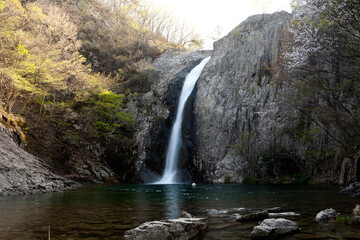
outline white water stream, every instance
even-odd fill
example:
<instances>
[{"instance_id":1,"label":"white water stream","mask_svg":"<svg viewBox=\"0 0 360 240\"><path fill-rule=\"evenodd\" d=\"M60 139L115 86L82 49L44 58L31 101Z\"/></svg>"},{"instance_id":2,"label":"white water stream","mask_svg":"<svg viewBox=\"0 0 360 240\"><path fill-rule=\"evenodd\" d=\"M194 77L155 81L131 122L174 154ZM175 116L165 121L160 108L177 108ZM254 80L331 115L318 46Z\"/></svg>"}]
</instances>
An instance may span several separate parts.
<instances>
[{"instance_id":1,"label":"white water stream","mask_svg":"<svg viewBox=\"0 0 360 240\"><path fill-rule=\"evenodd\" d=\"M154 184L172 184L176 183L176 177L178 166L178 160L179 150L181 146L182 142L182 138L181 133L184 110L186 103L194 88L197 81L201 74L203 69L207 63L211 59L208 57L203 59L201 63L191 70L191 71L186 77L185 82L184 82L179 100L176 116L175 122L173 124L170 137L170 140L168 144L166 158L166 165L163 174L162 178Z\"/></svg>"}]
</instances>

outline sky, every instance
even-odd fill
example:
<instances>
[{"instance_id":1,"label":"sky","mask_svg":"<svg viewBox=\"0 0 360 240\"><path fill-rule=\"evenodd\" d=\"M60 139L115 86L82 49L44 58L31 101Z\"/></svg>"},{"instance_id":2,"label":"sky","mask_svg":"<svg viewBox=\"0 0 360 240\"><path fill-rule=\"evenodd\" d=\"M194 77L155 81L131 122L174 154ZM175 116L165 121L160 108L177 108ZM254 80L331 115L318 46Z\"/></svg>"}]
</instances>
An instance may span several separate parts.
<instances>
[{"instance_id":1,"label":"sky","mask_svg":"<svg viewBox=\"0 0 360 240\"><path fill-rule=\"evenodd\" d=\"M271 13L276 11L285 10L291 12L290 3L291 0L148 0L154 5L172 13L180 22L184 21L195 29L195 31L200 33L201 37L205 40L205 48L208 49L212 47L212 42L211 37L217 36L215 29L220 29L221 35L224 36L249 16L261 13Z\"/></svg>"}]
</instances>

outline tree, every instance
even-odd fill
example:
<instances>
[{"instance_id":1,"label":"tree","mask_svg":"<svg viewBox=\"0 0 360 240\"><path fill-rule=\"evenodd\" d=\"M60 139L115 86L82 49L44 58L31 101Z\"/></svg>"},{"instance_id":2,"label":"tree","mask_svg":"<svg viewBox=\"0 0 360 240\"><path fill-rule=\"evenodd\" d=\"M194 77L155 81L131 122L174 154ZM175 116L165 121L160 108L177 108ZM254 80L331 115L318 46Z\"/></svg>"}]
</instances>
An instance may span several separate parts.
<instances>
[{"instance_id":1,"label":"tree","mask_svg":"<svg viewBox=\"0 0 360 240\"><path fill-rule=\"evenodd\" d=\"M360 68L360 23L360 1L348 0L293 0L294 16L290 30L294 40L286 55L289 70L293 73L288 81L295 91L295 97L291 99L294 107L312 122L312 126L321 129L325 140L324 145L333 146L333 149L339 149L339 153L349 153L360 148L360 80L359 76ZM302 131L307 131L305 125Z\"/></svg>"}]
</instances>

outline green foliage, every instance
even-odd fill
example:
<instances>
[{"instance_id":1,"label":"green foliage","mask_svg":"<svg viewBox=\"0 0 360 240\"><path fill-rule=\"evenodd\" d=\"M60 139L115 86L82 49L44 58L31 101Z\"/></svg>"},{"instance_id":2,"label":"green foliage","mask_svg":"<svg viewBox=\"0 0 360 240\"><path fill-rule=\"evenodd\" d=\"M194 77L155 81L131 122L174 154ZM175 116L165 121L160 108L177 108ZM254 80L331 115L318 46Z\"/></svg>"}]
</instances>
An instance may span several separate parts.
<instances>
[{"instance_id":1,"label":"green foliage","mask_svg":"<svg viewBox=\"0 0 360 240\"><path fill-rule=\"evenodd\" d=\"M238 143L232 146L232 148L238 152L238 153L243 155L248 154L251 152L252 148L252 142L255 140L256 136L256 135L250 132L239 133Z\"/></svg>"},{"instance_id":2,"label":"green foliage","mask_svg":"<svg viewBox=\"0 0 360 240\"><path fill-rule=\"evenodd\" d=\"M336 217L336 223L343 224L349 224L351 221L353 217L354 216L348 215L340 215Z\"/></svg>"},{"instance_id":3,"label":"green foliage","mask_svg":"<svg viewBox=\"0 0 360 240\"><path fill-rule=\"evenodd\" d=\"M246 176L245 178L244 176L242 183L247 184L255 184L256 182L257 181L253 178Z\"/></svg>"},{"instance_id":4,"label":"green foliage","mask_svg":"<svg viewBox=\"0 0 360 240\"><path fill-rule=\"evenodd\" d=\"M288 63L294 73L289 81L294 89L293 96L289 97L294 107L306 118L310 120L310 124L296 132L295 137L299 140L310 143L315 141L319 135L326 138L326 143L318 149L321 153L324 147L329 146L336 148L337 156L350 154L360 145L360 120L359 116L360 90L359 78L360 68L360 61L358 56L360 51L360 40L359 36L360 26L360 5L351 0L340 0L306 1L294 0L294 17L292 31L294 43L290 43Z\"/></svg>"},{"instance_id":5,"label":"green foliage","mask_svg":"<svg viewBox=\"0 0 360 240\"><path fill-rule=\"evenodd\" d=\"M125 95L121 94L117 94L111 91L105 91L91 97L87 102L88 105L87 110L89 112L93 112L95 117L93 126L97 131L97 136L101 137L109 134L120 133L124 125L129 124L134 120L134 116L129 113L123 111L123 107L124 103Z\"/></svg>"},{"instance_id":6,"label":"green foliage","mask_svg":"<svg viewBox=\"0 0 360 240\"><path fill-rule=\"evenodd\" d=\"M263 152L262 155L263 162L266 168L267 174L272 177L280 177L286 175L298 173L300 170L298 161L296 156L295 156L290 152L287 150L283 148L269 148L269 149Z\"/></svg>"},{"instance_id":7,"label":"green foliage","mask_svg":"<svg viewBox=\"0 0 360 240\"><path fill-rule=\"evenodd\" d=\"M225 176L224 181L225 184L230 184L235 183L230 176Z\"/></svg>"}]
</instances>

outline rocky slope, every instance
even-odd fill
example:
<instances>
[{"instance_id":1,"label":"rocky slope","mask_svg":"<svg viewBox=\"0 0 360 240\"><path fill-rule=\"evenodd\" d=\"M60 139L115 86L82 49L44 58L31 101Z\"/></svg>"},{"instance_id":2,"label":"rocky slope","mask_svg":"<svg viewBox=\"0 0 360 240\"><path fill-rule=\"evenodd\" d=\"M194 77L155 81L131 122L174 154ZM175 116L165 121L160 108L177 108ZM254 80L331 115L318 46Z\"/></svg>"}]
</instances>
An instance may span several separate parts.
<instances>
[{"instance_id":1,"label":"rocky slope","mask_svg":"<svg viewBox=\"0 0 360 240\"><path fill-rule=\"evenodd\" d=\"M76 183L59 176L52 173L51 169L43 161L27 152L20 146L21 142L19 135L15 130L6 127L0 124L0 195L13 195L33 193L40 193L64 190L80 186Z\"/></svg>"}]
</instances>

